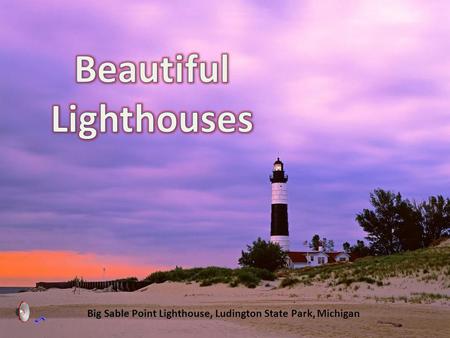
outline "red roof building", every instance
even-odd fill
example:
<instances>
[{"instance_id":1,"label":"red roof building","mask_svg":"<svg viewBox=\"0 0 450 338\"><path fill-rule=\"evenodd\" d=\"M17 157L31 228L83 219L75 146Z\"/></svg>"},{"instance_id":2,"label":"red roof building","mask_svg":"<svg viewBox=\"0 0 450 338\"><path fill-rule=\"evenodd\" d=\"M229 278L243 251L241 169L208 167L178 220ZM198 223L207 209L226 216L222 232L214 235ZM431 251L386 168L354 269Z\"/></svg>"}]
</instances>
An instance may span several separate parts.
<instances>
[{"instance_id":1,"label":"red roof building","mask_svg":"<svg viewBox=\"0 0 450 338\"><path fill-rule=\"evenodd\" d=\"M310 266L318 266L331 263L340 262L346 262L350 261L350 255L345 252L336 252L314 251L287 251L288 257L288 266L292 268L300 268Z\"/></svg>"}]
</instances>

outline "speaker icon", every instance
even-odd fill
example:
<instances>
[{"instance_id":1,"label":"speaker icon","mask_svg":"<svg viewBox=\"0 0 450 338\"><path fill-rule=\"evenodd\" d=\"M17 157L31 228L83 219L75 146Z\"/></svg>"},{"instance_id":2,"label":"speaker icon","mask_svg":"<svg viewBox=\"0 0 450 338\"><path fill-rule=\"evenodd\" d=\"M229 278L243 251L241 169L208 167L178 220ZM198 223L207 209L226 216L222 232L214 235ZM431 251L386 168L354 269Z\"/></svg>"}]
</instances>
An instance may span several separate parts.
<instances>
[{"instance_id":1,"label":"speaker icon","mask_svg":"<svg viewBox=\"0 0 450 338\"><path fill-rule=\"evenodd\" d=\"M29 320L30 314L30 308L28 304L26 302L22 301L19 305L16 311L16 313L18 316L20 321L25 322L26 322Z\"/></svg>"}]
</instances>

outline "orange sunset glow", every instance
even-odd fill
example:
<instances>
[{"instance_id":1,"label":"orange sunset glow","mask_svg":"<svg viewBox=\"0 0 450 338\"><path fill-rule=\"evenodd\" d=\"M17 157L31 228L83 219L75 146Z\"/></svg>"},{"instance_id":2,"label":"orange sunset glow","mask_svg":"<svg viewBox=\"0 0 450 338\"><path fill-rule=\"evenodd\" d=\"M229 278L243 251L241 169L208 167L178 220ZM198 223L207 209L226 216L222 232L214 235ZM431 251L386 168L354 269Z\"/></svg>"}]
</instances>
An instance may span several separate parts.
<instances>
[{"instance_id":1,"label":"orange sunset glow","mask_svg":"<svg viewBox=\"0 0 450 338\"><path fill-rule=\"evenodd\" d=\"M40 250L38 251L6 251L0 252L0 286L32 286L39 281L64 281L72 279L76 276L82 277L86 280L92 280L113 279L131 277L144 278L153 271L165 268L140 264L128 263L123 257L106 256L102 256L90 253L85 254L69 251L48 251ZM105 273L102 271L105 267Z\"/></svg>"}]
</instances>

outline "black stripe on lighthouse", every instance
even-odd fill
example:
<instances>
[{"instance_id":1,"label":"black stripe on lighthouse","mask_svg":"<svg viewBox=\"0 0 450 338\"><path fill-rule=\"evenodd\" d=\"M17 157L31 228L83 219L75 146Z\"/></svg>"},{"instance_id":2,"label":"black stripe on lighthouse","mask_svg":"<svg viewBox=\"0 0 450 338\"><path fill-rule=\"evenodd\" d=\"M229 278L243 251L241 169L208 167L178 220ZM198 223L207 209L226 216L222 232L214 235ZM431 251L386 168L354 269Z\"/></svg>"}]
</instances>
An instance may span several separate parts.
<instances>
[{"instance_id":1,"label":"black stripe on lighthouse","mask_svg":"<svg viewBox=\"0 0 450 338\"><path fill-rule=\"evenodd\" d=\"M289 236L288 223L287 204L272 204L271 221L271 236Z\"/></svg>"}]
</instances>

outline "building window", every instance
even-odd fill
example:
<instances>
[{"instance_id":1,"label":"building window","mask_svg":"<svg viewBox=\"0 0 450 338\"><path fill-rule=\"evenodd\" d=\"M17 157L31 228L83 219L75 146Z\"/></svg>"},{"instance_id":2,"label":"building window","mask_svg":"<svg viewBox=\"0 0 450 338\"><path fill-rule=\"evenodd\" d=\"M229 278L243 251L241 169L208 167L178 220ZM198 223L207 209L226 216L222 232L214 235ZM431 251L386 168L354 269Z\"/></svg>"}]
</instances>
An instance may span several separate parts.
<instances>
[{"instance_id":1,"label":"building window","mask_svg":"<svg viewBox=\"0 0 450 338\"><path fill-rule=\"evenodd\" d=\"M344 257L342 257L338 259L340 260L338 261L346 261L348 260Z\"/></svg>"},{"instance_id":2,"label":"building window","mask_svg":"<svg viewBox=\"0 0 450 338\"><path fill-rule=\"evenodd\" d=\"M314 261L314 256L310 256L310 260L313 261Z\"/></svg>"},{"instance_id":3,"label":"building window","mask_svg":"<svg viewBox=\"0 0 450 338\"><path fill-rule=\"evenodd\" d=\"M325 264L325 258L323 257L318 257L318 264Z\"/></svg>"}]
</instances>

